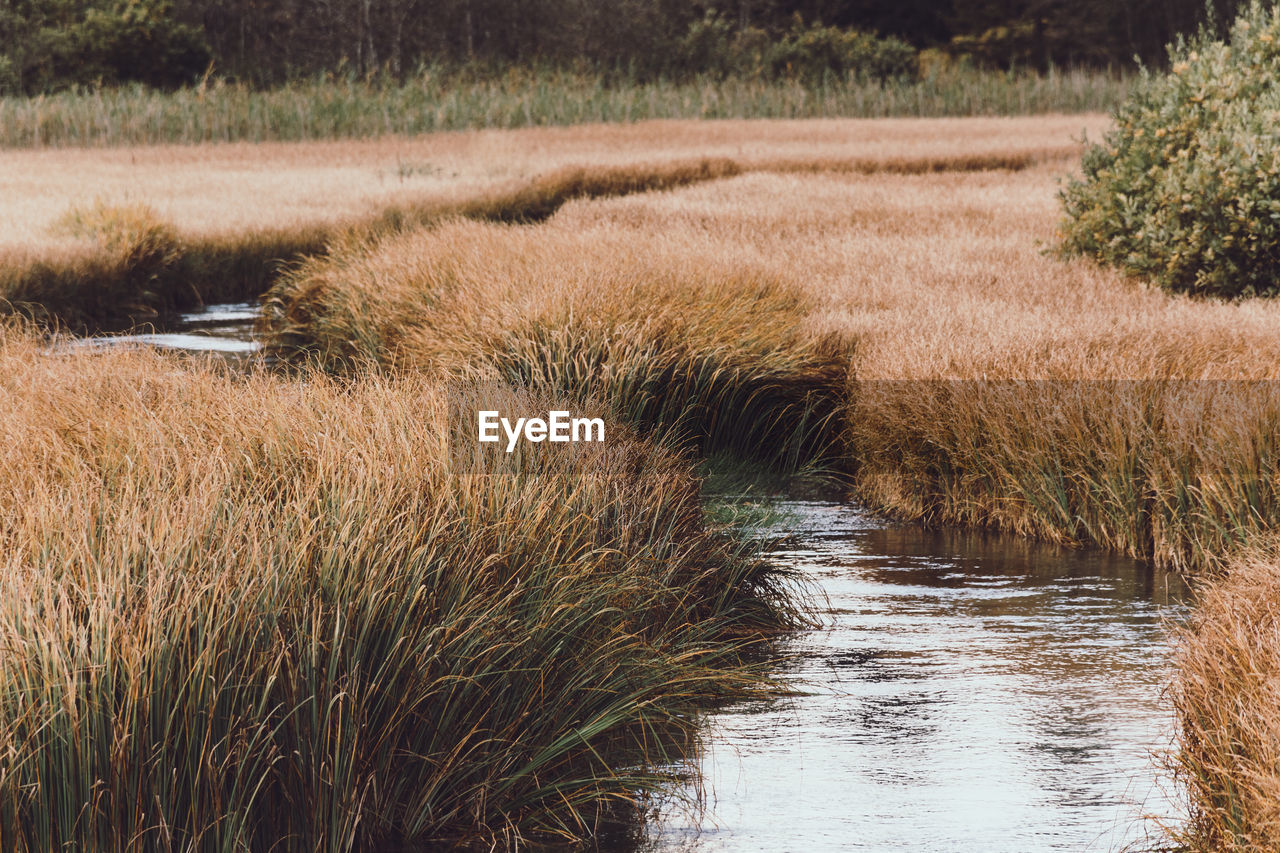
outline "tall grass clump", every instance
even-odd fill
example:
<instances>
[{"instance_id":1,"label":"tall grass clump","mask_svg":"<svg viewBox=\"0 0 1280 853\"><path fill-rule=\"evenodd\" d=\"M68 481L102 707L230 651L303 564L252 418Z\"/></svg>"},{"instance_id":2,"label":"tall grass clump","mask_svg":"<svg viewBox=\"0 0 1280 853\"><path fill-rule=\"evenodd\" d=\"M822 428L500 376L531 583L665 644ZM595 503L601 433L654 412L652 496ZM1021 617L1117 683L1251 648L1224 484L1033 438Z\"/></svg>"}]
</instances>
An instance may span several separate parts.
<instances>
[{"instance_id":1,"label":"tall grass clump","mask_svg":"<svg viewBox=\"0 0 1280 853\"><path fill-rule=\"evenodd\" d=\"M478 404L528 414L565 403L493 385L446 387L422 377L329 380L322 376L234 375L211 364L174 362L142 351L50 358L34 337L10 326L0 330L0 450L6 475L0 486L0 846L7 850L409 850L436 841L590 837L611 821L628 821L697 743L697 709L759 683L741 651L757 637L788 622L791 605L777 575L704 521L697 483L686 462L610 423L607 443L552 452L480 453L472 430Z\"/></svg>"},{"instance_id":2,"label":"tall grass clump","mask_svg":"<svg viewBox=\"0 0 1280 853\"><path fill-rule=\"evenodd\" d=\"M1178 752L1172 757L1174 770L1189 798L1190 821L1175 834L1182 850L1236 853L1260 853L1280 848L1280 642L1280 547L1272 537L1232 556L1225 571L1202 586L1188 624L1177 633L1176 673L1171 692L1179 721Z\"/></svg>"},{"instance_id":3,"label":"tall grass clump","mask_svg":"<svg viewBox=\"0 0 1280 853\"><path fill-rule=\"evenodd\" d=\"M255 299L270 286L284 264L304 254L321 252L334 233L341 233L343 227L305 226L253 230L238 234L185 236L147 205L115 205L99 201L89 206L72 208L55 223L55 230L78 241L48 258L21 251L0 253L0 313L19 315L52 327L92 330L126 327L211 302Z\"/></svg>"},{"instance_id":4,"label":"tall grass clump","mask_svg":"<svg viewBox=\"0 0 1280 853\"><path fill-rule=\"evenodd\" d=\"M1084 178L1065 188L1064 250L1096 258L1172 290L1232 297L1275 293L1280 286L1280 152L1274 140L1280 110L1280 11L1272 4L1254 3L1236 21L1226 42L1204 35L1170 49L1171 69L1168 74L1144 74L1129 99L1116 113L1116 128L1084 155Z\"/></svg>"},{"instance_id":5,"label":"tall grass clump","mask_svg":"<svg viewBox=\"0 0 1280 853\"><path fill-rule=\"evenodd\" d=\"M113 316L151 310L150 305L162 302L165 282L182 256L181 240L175 230L145 205L113 205L102 202L68 211L55 226L59 230L82 241L79 249L56 261L25 257L6 257L0 265L0 292L9 310L44 319L75 322L84 318Z\"/></svg>"},{"instance_id":6,"label":"tall grass clump","mask_svg":"<svg viewBox=\"0 0 1280 853\"><path fill-rule=\"evenodd\" d=\"M432 376L498 380L603 401L617 417L703 451L726 450L795 467L835 451L837 414L846 363L835 350L807 337L796 327L807 301L786 279L760 264L745 263L693 235L648 245L624 229L601 227L578 232L548 227L515 227L457 221L341 251L302 266L270 293L265 308L268 344L279 354L313 359L330 369L372 365L391 370L409 369Z\"/></svg>"},{"instance_id":7,"label":"tall grass clump","mask_svg":"<svg viewBox=\"0 0 1280 853\"><path fill-rule=\"evenodd\" d=\"M1116 107L1130 90L1130 77L1097 70L1056 70L1045 73L984 71L958 67L919 76L860 79L825 76L774 79L740 76L650 80L536 69L514 69L504 74L457 73L428 68L405 82L328 77L296 82L266 90L214 80L210 85L163 92L138 86L65 92L34 98L0 97L0 146L9 148L374 138L445 131L677 119L937 117L1103 111Z\"/></svg>"},{"instance_id":8,"label":"tall grass clump","mask_svg":"<svg viewBox=\"0 0 1280 853\"><path fill-rule=\"evenodd\" d=\"M1280 515L1280 389L1271 381L1071 380L870 381L856 383L847 420L848 443L856 460L855 481L859 494L872 505L924 522L996 528L1061 543L1098 545L1170 568L1200 570L1220 565L1224 556L1273 527Z\"/></svg>"}]
</instances>

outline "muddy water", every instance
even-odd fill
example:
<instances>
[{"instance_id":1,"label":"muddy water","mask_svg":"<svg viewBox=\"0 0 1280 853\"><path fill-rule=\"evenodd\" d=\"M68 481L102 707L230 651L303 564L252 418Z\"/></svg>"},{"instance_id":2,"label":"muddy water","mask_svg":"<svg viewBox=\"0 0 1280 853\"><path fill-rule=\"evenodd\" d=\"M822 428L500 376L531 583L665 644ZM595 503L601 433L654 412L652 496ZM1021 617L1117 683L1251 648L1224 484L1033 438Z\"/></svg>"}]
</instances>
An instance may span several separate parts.
<instances>
[{"instance_id":1,"label":"muddy water","mask_svg":"<svg viewBox=\"0 0 1280 853\"><path fill-rule=\"evenodd\" d=\"M1144 813L1176 817L1178 811L1158 782L1152 753L1168 745L1173 721L1160 696L1168 667L1162 619L1178 617L1184 592L1176 582L1128 560L1089 552L1066 551L1015 540L887 525L852 507L822 503L797 503L784 506L794 517L795 544L775 556L800 568L825 594L823 628L798 635L784 649L792 658L783 668L805 694L720 712L711 721L711 747L701 760L708 793L702 823L677 812L662 815L651 831L649 848L658 851L1006 851L1110 851L1144 838Z\"/></svg>"}]
</instances>

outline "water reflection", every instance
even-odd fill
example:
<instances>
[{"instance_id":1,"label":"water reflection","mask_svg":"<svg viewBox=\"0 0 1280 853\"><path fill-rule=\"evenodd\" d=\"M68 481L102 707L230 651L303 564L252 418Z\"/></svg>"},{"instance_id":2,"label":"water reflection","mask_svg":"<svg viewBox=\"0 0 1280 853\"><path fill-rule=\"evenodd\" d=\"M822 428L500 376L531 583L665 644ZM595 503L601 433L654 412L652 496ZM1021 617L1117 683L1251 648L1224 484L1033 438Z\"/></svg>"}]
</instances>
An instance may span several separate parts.
<instances>
[{"instance_id":1,"label":"water reflection","mask_svg":"<svg viewBox=\"0 0 1280 853\"><path fill-rule=\"evenodd\" d=\"M788 673L803 684L804 695L729 710L712 718L712 747L702 760L709 791L703 826L681 814L665 814L652 830L650 848L663 851L789 851L849 850L971 851L1112 850L1143 837L1145 813L1175 816L1178 811L1157 786L1152 753L1168 744L1173 719L1159 700L1167 665L1161 619L1180 612L1184 591L1178 581L1117 556L1052 548L1013 538L888 526L847 505L799 503L788 506L795 516L796 545L778 555L802 568L828 595L827 626L790 640Z\"/></svg>"},{"instance_id":2,"label":"water reflection","mask_svg":"<svg viewBox=\"0 0 1280 853\"><path fill-rule=\"evenodd\" d=\"M198 310L178 315L166 321L149 324L146 330L76 339L67 344L72 349L113 347L128 345L145 345L163 349L199 353L218 353L232 358L249 356L261 349L260 343L253 339L253 326L260 312L256 303L209 304Z\"/></svg>"}]
</instances>

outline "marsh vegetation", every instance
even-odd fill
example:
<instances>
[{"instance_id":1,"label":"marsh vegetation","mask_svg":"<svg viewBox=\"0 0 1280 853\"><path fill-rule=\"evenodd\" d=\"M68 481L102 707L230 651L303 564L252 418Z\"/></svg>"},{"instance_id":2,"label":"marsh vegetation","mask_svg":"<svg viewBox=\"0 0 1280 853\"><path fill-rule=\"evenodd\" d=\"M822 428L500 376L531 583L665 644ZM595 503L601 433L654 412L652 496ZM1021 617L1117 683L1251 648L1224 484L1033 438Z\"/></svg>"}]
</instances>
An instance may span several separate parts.
<instances>
[{"instance_id":1,"label":"marsh vegetation","mask_svg":"<svg viewBox=\"0 0 1280 853\"><path fill-rule=\"evenodd\" d=\"M744 460L781 478L820 476L873 510L928 524L990 528L1073 546L1096 546L1215 580L1186 635L1177 695L1193 818L1180 840L1197 849L1273 847L1271 608L1269 531L1280 521L1280 307L1268 300L1198 300L1047 249L1061 242L1059 180L1079 164L1078 131L1107 125L1094 115L1023 119L650 123L286 145L4 151L6 200L0 292L14 315L0 333L3 453L0 644L20 651L0 661L0 843L32 852L70 843L97 849L370 849L443 840L583 839L632 818L697 743L699 710L770 686L760 644L802 616L796 593L745 537L705 516L695 464L704 456ZM50 357L48 330L130 323L212 300L264 298L258 336L284 369L237 372L217 363L128 350ZM606 446L487 454L474 441L475 410L581 410L608 420Z\"/></svg>"}]
</instances>

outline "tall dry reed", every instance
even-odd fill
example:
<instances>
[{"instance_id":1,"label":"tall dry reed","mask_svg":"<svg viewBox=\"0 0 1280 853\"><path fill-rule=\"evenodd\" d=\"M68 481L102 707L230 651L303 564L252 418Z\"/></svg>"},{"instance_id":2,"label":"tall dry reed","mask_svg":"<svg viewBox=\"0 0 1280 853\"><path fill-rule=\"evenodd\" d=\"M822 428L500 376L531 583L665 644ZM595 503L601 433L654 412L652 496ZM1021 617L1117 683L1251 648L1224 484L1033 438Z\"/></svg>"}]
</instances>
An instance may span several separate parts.
<instances>
[{"instance_id":1,"label":"tall dry reed","mask_svg":"<svg viewBox=\"0 0 1280 853\"><path fill-rule=\"evenodd\" d=\"M601 228L576 233L455 221L371 244L363 243L301 266L270 293L264 309L268 344L278 355L307 357L330 369L377 367L432 376L497 380L603 402L623 421L704 452L727 450L794 469L835 453L836 424L844 373L838 349L802 336L795 323L807 310L803 294L767 265L740 261L693 236L668 235L662 242L641 243L624 230Z\"/></svg>"},{"instance_id":2,"label":"tall dry reed","mask_svg":"<svg viewBox=\"0 0 1280 853\"><path fill-rule=\"evenodd\" d=\"M1223 572L1201 586L1190 622L1177 633L1176 675L1171 691L1180 722L1179 751L1173 758L1175 772L1190 800L1190 822L1174 831L1174 839L1184 850L1259 853L1280 848L1280 547L1273 538L1233 555Z\"/></svg>"},{"instance_id":3,"label":"tall dry reed","mask_svg":"<svg viewBox=\"0 0 1280 853\"><path fill-rule=\"evenodd\" d=\"M610 423L607 443L512 453L477 451L473 419L477 405L530 414L564 402L492 383L446 386L420 376L335 382L322 376L234 375L212 363L175 361L142 351L51 357L33 335L11 326L0 330L0 648L0 847L14 851L196 849L380 849L444 839L581 838L634 817L646 794L661 789L697 739L697 710L716 698L752 689L759 675L740 653L754 638L787 622L791 604L777 574L704 522L698 487L687 463Z\"/></svg>"},{"instance_id":4,"label":"tall dry reed","mask_svg":"<svg viewBox=\"0 0 1280 853\"><path fill-rule=\"evenodd\" d=\"M364 216L339 218L328 222L253 228L233 233L184 235L144 204L108 204L102 201L69 210L57 226L86 240L74 249L48 257L28 251L0 253L0 298L7 310L50 324L82 330L125 326L209 302L254 300L262 295L288 266L303 257L326 254L332 245L348 245L459 217L494 222L535 222L548 218L568 202L672 189L754 172L813 174L918 174L1026 168L1072 155L1075 145L1058 146L1016 146L1009 149L947 155L873 157L801 156L725 157L653 162L619 166L566 166L532 177L503 183L459 197L445 195L389 204Z\"/></svg>"},{"instance_id":5,"label":"tall dry reed","mask_svg":"<svg viewBox=\"0 0 1280 853\"><path fill-rule=\"evenodd\" d=\"M1052 172L1040 167L1024 170L807 177L803 172L742 174L673 191L570 203L544 225L510 228L455 223L352 247L301 268L272 293L267 334L281 352L297 349L330 364L359 363L445 375L475 371L541 387L599 394L632 423L704 422L718 445L804 463L774 424L822 423L821 452L838 456L861 500L906 518L1004 529L1061 542L1104 545L1170 567L1198 569L1280 520L1277 481L1276 313L1264 305L1200 303L1165 296L1083 264L1065 264L1039 253L1036 240L1053 229ZM723 394L718 376L739 390Z\"/></svg>"}]
</instances>

